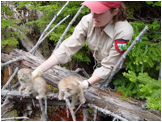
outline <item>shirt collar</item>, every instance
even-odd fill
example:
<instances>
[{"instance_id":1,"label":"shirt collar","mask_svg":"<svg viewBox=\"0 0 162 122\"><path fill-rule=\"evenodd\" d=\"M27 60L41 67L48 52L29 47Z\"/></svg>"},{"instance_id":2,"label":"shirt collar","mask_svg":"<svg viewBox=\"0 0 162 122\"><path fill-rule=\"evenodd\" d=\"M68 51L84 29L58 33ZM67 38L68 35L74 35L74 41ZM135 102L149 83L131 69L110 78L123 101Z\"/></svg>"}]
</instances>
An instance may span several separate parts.
<instances>
[{"instance_id":1,"label":"shirt collar","mask_svg":"<svg viewBox=\"0 0 162 122\"><path fill-rule=\"evenodd\" d=\"M112 25L112 22L114 21L110 21L109 24L107 24L105 28L102 30L109 36L111 37L109 38L113 38L113 35L114 25ZM99 32L99 29L98 31L99 28L96 28L94 22L93 25L93 29L94 29Z\"/></svg>"},{"instance_id":2,"label":"shirt collar","mask_svg":"<svg viewBox=\"0 0 162 122\"><path fill-rule=\"evenodd\" d=\"M112 38L113 38L114 26L113 24L112 26L112 22L114 22L112 21L110 22L108 23L110 24L107 24L103 31L109 36Z\"/></svg>"}]
</instances>

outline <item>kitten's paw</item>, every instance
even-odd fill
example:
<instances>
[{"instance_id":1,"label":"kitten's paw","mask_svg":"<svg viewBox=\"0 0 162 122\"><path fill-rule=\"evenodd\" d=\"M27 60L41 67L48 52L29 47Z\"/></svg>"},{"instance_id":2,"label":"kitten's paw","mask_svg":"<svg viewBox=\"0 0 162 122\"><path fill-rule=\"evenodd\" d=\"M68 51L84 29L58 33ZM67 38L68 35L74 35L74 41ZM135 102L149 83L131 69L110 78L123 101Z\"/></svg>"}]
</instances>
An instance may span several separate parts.
<instances>
[{"instance_id":1,"label":"kitten's paw","mask_svg":"<svg viewBox=\"0 0 162 122\"><path fill-rule=\"evenodd\" d=\"M39 99L37 100L44 98L44 96L42 96L38 95L37 97L36 95L36 99Z\"/></svg>"},{"instance_id":2,"label":"kitten's paw","mask_svg":"<svg viewBox=\"0 0 162 122\"><path fill-rule=\"evenodd\" d=\"M61 100L64 98L60 96L59 97L58 95L58 99Z\"/></svg>"},{"instance_id":3,"label":"kitten's paw","mask_svg":"<svg viewBox=\"0 0 162 122\"><path fill-rule=\"evenodd\" d=\"M36 96L36 99L39 100L40 99L39 96Z\"/></svg>"},{"instance_id":4,"label":"kitten's paw","mask_svg":"<svg viewBox=\"0 0 162 122\"><path fill-rule=\"evenodd\" d=\"M84 104L86 102L85 98L84 98L80 100L80 103Z\"/></svg>"},{"instance_id":5,"label":"kitten's paw","mask_svg":"<svg viewBox=\"0 0 162 122\"><path fill-rule=\"evenodd\" d=\"M24 90L22 92L23 95L29 95L29 92L28 92Z\"/></svg>"},{"instance_id":6,"label":"kitten's paw","mask_svg":"<svg viewBox=\"0 0 162 122\"><path fill-rule=\"evenodd\" d=\"M19 93L22 94L22 92L23 91L19 90Z\"/></svg>"}]
</instances>

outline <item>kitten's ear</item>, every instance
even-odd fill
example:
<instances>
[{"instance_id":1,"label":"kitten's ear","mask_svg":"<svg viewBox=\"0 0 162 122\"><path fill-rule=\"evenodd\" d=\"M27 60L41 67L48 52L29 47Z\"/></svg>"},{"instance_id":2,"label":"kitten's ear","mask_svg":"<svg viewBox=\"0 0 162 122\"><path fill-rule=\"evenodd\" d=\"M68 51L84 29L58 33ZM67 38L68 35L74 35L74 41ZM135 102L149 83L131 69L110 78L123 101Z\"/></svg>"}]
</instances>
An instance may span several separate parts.
<instances>
[{"instance_id":1,"label":"kitten's ear","mask_svg":"<svg viewBox=\"0 0 162 122\"><path fill-rule=\"evenodd\" d=\"M77 81L77 85L80 85L81 81L77 80L75 81Z\"/></svg>"},{"instance_id":2,"label":"kitten's ear","mask_svg":"<svg viewBox=\"0 0 162 122\"><path fill-rule=\"evenodd\" d=\"M26 72L31 74L32 72L32 70L28 69L30 70L26 70L28 71Z\"/></svg>"},{"instance_id":3,"label":"kitten's ear","mask_svg":"<svg viewBox=\"0 0 162 122\"><path fill-rule=\"evenodd\" d=\"M66 87L66 91L69 92L73 89L67 88Z\"/></svg>"},{"instance_id":4,"label":"kitten's ear","mask_svg":"<svg viewBox=\"0 0 162 122\"><path fill-rule=\"evenodd\" d=\"M79 85L79 83L76 79L76 82L73 82L74 85L77 86Z\"/></svg>"}]
</instances>

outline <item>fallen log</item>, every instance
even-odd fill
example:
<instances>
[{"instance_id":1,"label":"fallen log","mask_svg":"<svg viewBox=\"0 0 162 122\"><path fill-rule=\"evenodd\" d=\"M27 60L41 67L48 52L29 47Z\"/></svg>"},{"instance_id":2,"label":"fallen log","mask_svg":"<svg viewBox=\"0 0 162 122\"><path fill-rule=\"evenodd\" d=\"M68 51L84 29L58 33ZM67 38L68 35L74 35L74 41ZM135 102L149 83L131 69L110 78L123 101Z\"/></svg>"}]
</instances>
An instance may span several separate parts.
<instances>
[{"instance_id":1,"label":"fallen log","mask_svg":"<svg viewBox=\"0 0 162 122\"><path fill-rule=\"evenodd\" d=\"M95 84L84 92L86 100L88 104L88 106L96 109L106 114L108 114L116 118L117 119L127 121L125 120L134 121L145 121L143 120L152 121L160 121L161 119L161 112L157 113L148 109L145 109L141 107L141 102L133 99L121 100L121 96L118 92L114 91L103 91L99 89L99 85ZM21 61L17 62L13 62L13 64L14 64L21 67L28 67L34 69L41 64L44 60L32 55L31 54L21 50L15 49L14 51L10 53L10 55L1 53L1 62L5 63L15 58L21 57L22 59ZM59 66L54 66L43 74L42 76L46 79L47 83L53 86L57 87L57 85L60 79L64 78L70 75L74 75L79 77L82 80L86 79L75 72L70 70L68 70ZM1 91L1 94L3 97L2 93L5 91Z\"/></svg>"}]
</instances>

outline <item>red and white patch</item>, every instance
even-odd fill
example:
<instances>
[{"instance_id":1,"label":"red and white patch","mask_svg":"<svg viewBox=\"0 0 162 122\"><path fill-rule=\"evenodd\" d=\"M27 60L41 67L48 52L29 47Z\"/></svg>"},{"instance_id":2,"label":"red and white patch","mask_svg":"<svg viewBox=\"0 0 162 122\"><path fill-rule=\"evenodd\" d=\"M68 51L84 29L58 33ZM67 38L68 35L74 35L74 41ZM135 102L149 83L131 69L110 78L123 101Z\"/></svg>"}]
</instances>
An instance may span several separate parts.
<instances>
[{"instance_id":1,"label":"red and white patch","mask_svg":"<svg viewBox=\"0 0 162 122\"><path fill-rule=\"evenodd\" d=\"M130 40L118 39L116 40L115 41L115 46L116 50L120 53L123 53L124 52L124 48L127 44L129 41Z\"/></svg>"}]
</instances>

